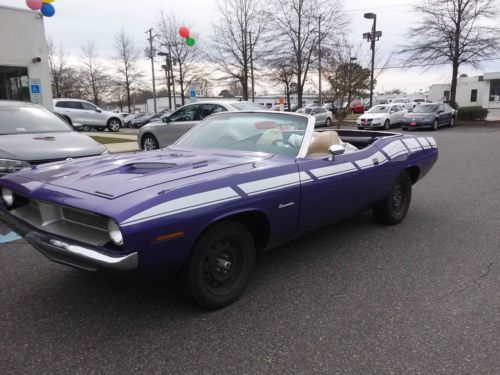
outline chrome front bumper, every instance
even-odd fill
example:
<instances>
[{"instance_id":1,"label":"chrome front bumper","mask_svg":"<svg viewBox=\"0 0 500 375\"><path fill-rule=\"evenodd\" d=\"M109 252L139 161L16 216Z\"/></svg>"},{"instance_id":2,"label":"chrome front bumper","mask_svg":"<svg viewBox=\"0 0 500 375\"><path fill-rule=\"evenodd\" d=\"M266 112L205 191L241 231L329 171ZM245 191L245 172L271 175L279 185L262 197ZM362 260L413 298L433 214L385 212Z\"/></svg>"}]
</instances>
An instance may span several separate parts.
<instances>
[{"instance_id":1,"label":"chrome front bumper","mask_svg":"<svg viewBox=\"0 0 500 375\"><path fill-rule=\"evenodd\" d=\"M138 268L138 253L136 252L122 256L110 255L105 254L98 249L78 244L69 243L66 239L62 239L52 235L48 235L35 229L4 211L0 209L0 220L3 222L19 235L23 237L35 248L48 258L55 262L86 270L93 271L100 269L109 269L121 271L132 270Z\"/></svg>"}]
</instances>

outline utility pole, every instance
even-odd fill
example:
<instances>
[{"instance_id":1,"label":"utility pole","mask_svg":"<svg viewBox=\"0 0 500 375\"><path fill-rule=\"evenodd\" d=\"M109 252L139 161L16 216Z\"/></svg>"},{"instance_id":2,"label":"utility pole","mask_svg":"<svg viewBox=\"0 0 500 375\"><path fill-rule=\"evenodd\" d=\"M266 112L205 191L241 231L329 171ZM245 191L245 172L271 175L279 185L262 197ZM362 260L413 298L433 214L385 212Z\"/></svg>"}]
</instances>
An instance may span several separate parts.
<instances>
[{"instance_id":1,"label":"utility pole","mask_svg":"<svg viewBox=\"0 0 500 375\"><path fill-rule=\"evenodd\" d=\"M254 81L254 76L253 57L253 46L252 37L252 33L250 30L249 34L250 52L251 76L251 86L252 102L255 102L255 98Z\"/></svg>"},{"instance_id":2,"label":"utility pole","mask_svg":"<svg viewBox=\"0 0 500 375\"><path fill-rule=\"evenodd\" d=\"M318 19L318 62L319 82L319 106L323 105L322 104L322 76L321 57L322 53L321 48L321 14Z\"/></svg>"},{"instance_id":3,"label":"utility pole","mask_svg":"<svg viewBox=\"0 0 500 375\"><path fill-rule=\"evenodd\" d=\"M156 86L155 81L154 60L154 52L153 41L156 36L157 38L157 35L153 35L153 28L151 28L145 32L150 35L148 39L149 43L149 56L151 60L152 76L153 100L154 98L154 113L157 113L157 107Z\"/></svg>"}]
</instances>

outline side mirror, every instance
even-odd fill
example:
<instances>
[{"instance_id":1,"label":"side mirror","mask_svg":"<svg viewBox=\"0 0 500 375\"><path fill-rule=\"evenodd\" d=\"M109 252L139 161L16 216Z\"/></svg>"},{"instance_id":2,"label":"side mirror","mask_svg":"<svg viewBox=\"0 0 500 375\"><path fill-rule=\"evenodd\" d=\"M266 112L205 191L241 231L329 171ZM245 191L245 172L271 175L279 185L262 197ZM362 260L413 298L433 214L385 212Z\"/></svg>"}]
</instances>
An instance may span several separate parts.
<instances>
[{"instance_id":1,"label":"side mirror","mask_svg":"<svg viewBox=\"0 0 500 375\"><path fill-rule=\"evenodd\" d=\"M163 117L162 120L163 123L168 123L169 121L169 117L167 116L165 117Z\"/></svg>"},{"instance_id":2,"label":"side mirror","mask_svg":"<svg viewBox=\"0 0 500 375\"><path fill-rule=\"evenodd\" d=\"M95 111L98 113L102 113L102 110L100 108L96 108Z\"/></svg>"},{"instance_id":3,"label":"side mirror","mask_svg":"<svg viewBox=\"0 0 500 375\"><path fill-rule=\"evenodd\" d=\"M339 144L335 144L329 147L329 154L331 155L329 159L330 161L334 161L336 156L344 154L346 150L344 146Z\"/></svg>"}]
</instances>

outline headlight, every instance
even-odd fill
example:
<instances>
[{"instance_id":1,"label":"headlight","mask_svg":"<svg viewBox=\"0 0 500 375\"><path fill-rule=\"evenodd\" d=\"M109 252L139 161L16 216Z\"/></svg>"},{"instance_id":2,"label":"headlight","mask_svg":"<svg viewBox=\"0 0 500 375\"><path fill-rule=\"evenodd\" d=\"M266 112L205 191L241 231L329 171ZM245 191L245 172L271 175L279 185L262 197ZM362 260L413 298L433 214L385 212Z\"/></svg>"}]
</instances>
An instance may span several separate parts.
<instances>
[{"instance_id":1,"label":"headlight","mask_svg":"<svg viewBox=\"0 0 500 375\"><path fill-rule=\"evenodd\" d=\"M0 159L0 173L10 173L18 171L24 168L30 167L30 165L28 162L19 160L4 159Z\"/></svg>"},{"instance_id":2,"label":"headlight","mask_svg":"<svg viewBox=\"0 0 500 375\"><path fill-rule=\"evenodd\" d=\"M14 198L13 193L11 190L4 187L2 187L2 198L7 207L11 207L12 206L14 202Z\"/></svg>"},{"instance_id":3,"label":"headlight","mask_svg":"<svg viewBox=\"0 0 500 375\"><path fill-rule=\"evenodd\" d=\"M115 245L122 246L123 244L123 238L122 234L118 225L114 220L110 219L108 221L108 229L109 235L111 239Z\"/></svg>"}]
</instances>

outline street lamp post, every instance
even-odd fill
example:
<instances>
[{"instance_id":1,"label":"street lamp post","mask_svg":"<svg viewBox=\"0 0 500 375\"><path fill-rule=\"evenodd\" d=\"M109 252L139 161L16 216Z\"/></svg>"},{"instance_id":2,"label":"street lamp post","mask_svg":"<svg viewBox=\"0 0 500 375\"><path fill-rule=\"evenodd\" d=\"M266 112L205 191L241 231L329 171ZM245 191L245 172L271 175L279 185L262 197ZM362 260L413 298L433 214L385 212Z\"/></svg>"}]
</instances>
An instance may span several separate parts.
<instances>
[{"instance_id":1,"label":"street lamp post","mask_svg":"<svg viewBox=\"0 0 500 375\"><path fill-rule=\"evenodd\" d=\"M153 91L154 107L154 113L157 113L157 107L156 86L155 80L154 63L154 51L153 42L157 35L153 35L154 30L151 28L145 32L150 35L148 39L149 43L149 56L151 60L152 74L152 87Z\"/></svg>"},{"instance_id":2,"label":"street lamp post","mask_svg":"<svg viewBox=\"0 0 500 375\"><path fill-rule=\"evenodd\" d=\"M322 72L321 59L322 55L321 46L321 14L318 18L318 64L319 84L319 106L323 105L322 104Z\"/></svg>"},{"instance_id":3,"label":"street lamp post","mask_svg":"<svg viewBox=\"0 0 500 375\"><path fill-rule=\"evenodd\" d=\"M172 101L171 88L171 84L170 69L171 59L169 54L164 52L157 52L158 56L164 56L165 58L165 65L162 65L162 67L165 71L166 78L167 84L167 93L169 101L169 109L172 110Z\"/></svg>"},{"instance_id":4,"label":"street lamp post","mask_svg":"<svg viewBox=\"0 0 500 375\"><path fill-rule=\"evenodd\" d=\"M372 107L373 103L374 80L375 58L375 42L380 38L381 32L376 31L376 14L372 13L365 13L364 16L365 19L373 19L372 32L363 34L364 38L371 42L372 57L371 62L371 72L370 93L370 107Z\"/></svg>"},{"instance_id":5,"label":"street lamp post","mask_svg":"<svg viewBox=\"0 0 500 375\"><path fill-rule=\"evenodd\" d=\"M255 102L255 98L254 79L254 75L253 56L253 46L252 35L252 31L249 31L248 34L249 34L250 54L250 60L251 80L251 90L252 102Z\"/></svg>"}]
</instances>

